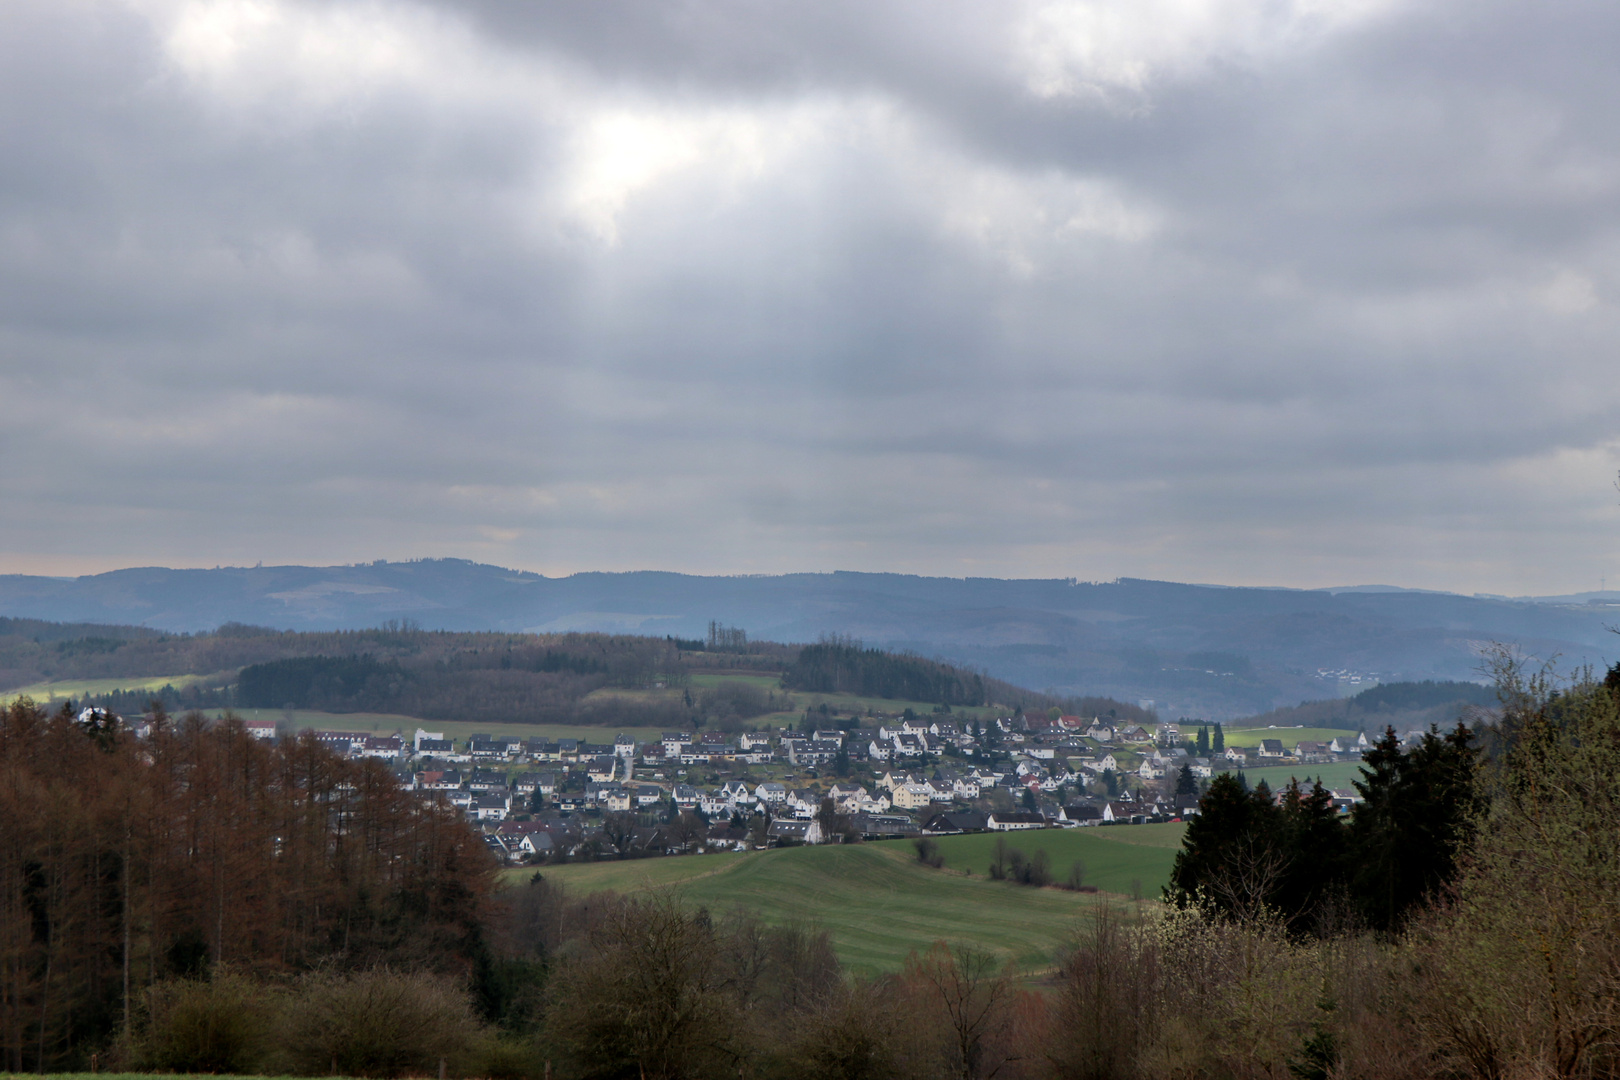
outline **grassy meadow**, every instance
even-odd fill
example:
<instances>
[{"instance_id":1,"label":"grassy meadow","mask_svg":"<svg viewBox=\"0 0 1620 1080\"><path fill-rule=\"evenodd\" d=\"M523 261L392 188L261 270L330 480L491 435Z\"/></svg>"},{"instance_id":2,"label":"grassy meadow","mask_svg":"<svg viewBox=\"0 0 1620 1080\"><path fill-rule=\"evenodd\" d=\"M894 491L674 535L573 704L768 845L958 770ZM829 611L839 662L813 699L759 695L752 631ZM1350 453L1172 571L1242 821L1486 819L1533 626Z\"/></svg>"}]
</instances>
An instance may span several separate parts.
<instances>
[{"instance_id":1,"label":"grassy meadow","mask_svg":"<svg viewBox=\"0 0 1620 1080\"><path fill-rule=\"evenodd\" d=\"M418 726L462 742L474 733L552 738L571 738L601 743L622 732L644 742L659 739L662 728L641 727L477 722L426 720L405 715L376 713L335 713L301 709L238 709L236 713L245 719L287 721L294 729L310 728L388 733L398 730L409 737ZM792 693L793 708L748 719L745 726L760 729L798 725L804 710L825 703L842 716L871 710L894 715L909 707L919 714L930 714L934 706L926 703L859 697L854 695ZM24 689L38 700L46 700L41 689L57 686L56 697L108 692L120 689L154 689L168 682L180 687L201 680L203 676L166 676L147 679L114 679L43 685ZM752 673L697 672L691 676L691 691L695 694L728 683L741 683L782 695L777 676ZM586 695L587 702L618 698L628 701L645 702L681 695L681 689L635 690L605 688ZM989 715L995 710L953 710L952 718L963 719ZM222 714L222 709L203 710L214 717Z\"/></svg>"},{"instance_id":2,"label":"grassy meadow","mask_svg":"<svg viewBox=\"0 0 1620 1080\"><path fill-rule=\"evenodd\" d=\"M1185 826L1178 822L1154 825L1089 827L1077 829L1049 829L1001 834L984 833L942 837L937 840L946 868L960 870L976 875L986 875L997 839L1028 856L1044 851L1053 881L1064 882L1075 864L1083 866L1083 883L1113 894L1155 896L1167 882Z\"/></svg>"},{"instance_id":3,"label":"grassy meadow","mask_svg":"<svg viewBox=\"0 0 1620 1080\"><path fill-rule=\"evenodd\" d=\"M7 690L0 694L0 702L8 703L24 696L42 704L54 701L83 698L88 695L98 695L121 691L149 691L159 689L166 685L182 688L204 681L212 681L215 677L193 674L181 675L163 675L134 678L83 679L36 683L31 685ZM228 679L228 673L218 678Z\"/></svg>"},{"instance_id":4,"label":"grassy meadow","mask_svg":"<svg viewBox=\"0 0 1620 1080\"><path fill-rule=\"evenodd\" d=\"M1290 753L1298 741L1319 742L1323 743L1348 735L1353 738L1359 729L1285 727L1223 728L1226 745L1237 747L1258 747L1263 739L1279 739ZM1197 728L1183 725L1183 737L1195 736Z\"/></svg>"},{"instance_id":5,"label":"grassy meadow","mask_svg":"<svg viewBox=\"0 0 1620 1080\"><path fill-rule=\"evenodd\" d=\"M1242 769L1244 775L1251 787L1263 779L1275 791L1287 785L1291 778L1298 778L1303 786L1319 777L1324 786L1331 789L1351 789L1353 781L1360 780L1363 766L1360 762L1302 765L1281 765ZM1235 772L1234 768L1219 771Z\"/></svg>"},{"instance_id":6,"label":"grassy meadow","mask_svg":"<svg viewBox=\"0 0 1620 1080\"><path fill-rule=\"evenodd\" d=\"M994 836L970 835L937 839L947 862L939 871L917 863L911 843L898 841L541 867L538 872L578 893L671 888L687 903L720 912L741 906L774 923L804 922L827 929L843 964L863 975L897 970L911 952L925 950L938 940L969 944L1014 961L1026 973L1046 969L1057 949L1098 901L1097 896L990 881L985 875ZM1008 844L1029 854L1044 849L1060 879L1077 859L1087 864L1086 881L1110 893L1129 894L1138 879L1144 896L1154 897L1167 879L1181 825L1042 831L1008 837ZM536 871L529 868L507 872L510 881L524 881Z\"/></svg>"},{"instance_id":7,"label":"grassy meadow","mask_svg":"<svg viewBox=\"0 0 1620 1080\"><path fill-rule=\"evenodd\" d=\"M661 738L661 730L654 728L510 723L500 724L420 719L396 714L370 713L332 713L310 710L257 709L234 710L243 720L270 720L279 723L285 720L295 729L313 728L318 729L371 732L389 734L397 730L409 740L417 728L445 734L447 738L464 742L471 734L518 735L527 738L572 738L595 743L611 742L614 736L623 733L644 741ZM222 715L225 710L211 709L203 711L214 718Z\"/></svg>"}]
</instances>

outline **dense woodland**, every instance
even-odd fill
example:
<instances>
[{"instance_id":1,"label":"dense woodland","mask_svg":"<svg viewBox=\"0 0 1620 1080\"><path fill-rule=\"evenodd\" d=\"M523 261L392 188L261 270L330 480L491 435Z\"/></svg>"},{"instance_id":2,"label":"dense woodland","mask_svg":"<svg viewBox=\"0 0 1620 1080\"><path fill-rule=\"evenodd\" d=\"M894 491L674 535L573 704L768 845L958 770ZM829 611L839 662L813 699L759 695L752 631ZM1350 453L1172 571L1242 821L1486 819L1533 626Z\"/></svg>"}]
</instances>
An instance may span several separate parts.
<instances>
[{"instance_id":1,"label":"dense woodland","mask_svg":"<svg viewBox=\"0 0 1620 1080\"><path fill-rule=\"evenodd\" d=\"M1373 686L1348 698L1306 701L1296 706L1278 709L1256 716L1250 722L1256 726L1293 726L1337 728L1375 732L1391 726L1399 730L1421 730L1433 725L1449 727L1458 716L1494 708L1497 703L1496 689L1492 686L1456 681L1422 681L1393 683Z\"/></svg>"},{"instance_id":2,"label":"dense woodland","mask_svg":"<svg viewBox=\"0 0 1620 1080\"><path fill-rule=\"evenodd\" d=\"M783 685L789 689L821 693L839 693L951 705L976 706L990 703L984 676L906 654L895 654L849 642L830 641L804 647L783 675Z\"/></svg>"},{"instance_id":3,"label":"dense woodland","mask_svg":"<svg viewBox=\"0 0 1620 1080\"><path fill-rule=\"evenodd\" d=\"M1200 814L1190 821L1172 876L1171 898L1181 905L1204 904L1227 915L1245 916L1264 911L1278 915L1293 932L1310 932L1349 920L1380 931L1391 931L1456 876L1458 852L1466 846L1485 799L1475 732L1461 723L1444 735L1431 729L1415 746L1403 747L1392 728L1367 752L1357 789L1362 798L1347 826L1320 782L1304 789L1296 780L1276 797L1263 780L1251 791L1236 773L1218 774L1200 801Z\"/></svg>"},{"instance_id":4,"label":"dense woodland","mask_svg":"<svg viewBox=\"0 0 1620 1080\"><path fill-rule=\"evenodd\" d=\"M236 724L159 717L151 737L138 742L113 718L81 723L65 710L49 714L23 701L0 712L0 1028L0 1067L17 1072L81 1066L140 1011L146 989L169 979L203 977L226 970L261 978L393 964L469 980L486 957L482 926L495 868L481 841L453 810L410 796L381 764L338 759L307 737L273 744L251 738Z\"/></svg>"}]
</instances>

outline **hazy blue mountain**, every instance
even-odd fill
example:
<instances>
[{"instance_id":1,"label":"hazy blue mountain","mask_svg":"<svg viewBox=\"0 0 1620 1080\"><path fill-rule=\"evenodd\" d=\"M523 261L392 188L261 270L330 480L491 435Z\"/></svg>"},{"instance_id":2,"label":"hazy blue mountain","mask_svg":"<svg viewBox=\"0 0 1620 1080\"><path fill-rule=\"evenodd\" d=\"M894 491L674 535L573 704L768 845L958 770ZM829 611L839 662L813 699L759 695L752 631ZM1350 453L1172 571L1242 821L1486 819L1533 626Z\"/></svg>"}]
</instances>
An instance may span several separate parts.
<instances>
[{"instance_id":1,"label":"hazy blue mountain","mask_svg":"<svg viewBox=\"0 0 1620 1080\"><path fill-rule=\"evenodd\" d=\"M753 637L806 642L831 632L965 662L1031 688L1154 700L1169 715L1235 716L1361 689L1369 679L1479 679L1481 647L1500 640L1539 656L1561 655L1563 662L1605 664L1620 654L1608 626L1620 621L1620 608L1608 594L1546 601L1510 600L1378 587L1311 590L1213 587L1127 579L1106 583L1047 580L956 579L857 573L706 577L657 572L590 573L555 579L455 559L336 567L265 567L204 570L132 569L72 579L0 576L0 615L80 622L131 623L173 631L198 631L232 621L295 629L353 628L410 618L426 628L619 631L699 637L711 619L746 629Z\"/></svg>"}]
</instances>

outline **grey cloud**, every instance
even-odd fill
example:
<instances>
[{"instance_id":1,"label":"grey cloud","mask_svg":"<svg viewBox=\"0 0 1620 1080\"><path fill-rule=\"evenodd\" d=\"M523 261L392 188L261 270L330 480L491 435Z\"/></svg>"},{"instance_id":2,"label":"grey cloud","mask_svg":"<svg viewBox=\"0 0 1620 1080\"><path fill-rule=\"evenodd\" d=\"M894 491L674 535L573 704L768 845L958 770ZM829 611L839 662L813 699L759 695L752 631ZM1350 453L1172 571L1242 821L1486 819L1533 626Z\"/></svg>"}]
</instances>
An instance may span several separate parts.
<instances>
[{"instance_id":1,"label":"grey cloud","mask_svg":"<svg viewBox=\"0 0 1620 1080\"><path fill-rule=\"evenodd\" d=\"M24 422L0 433L0 559L56 557L88 567L138 562L327 561L450 553L549 571L654 567L703 571L849 568L1326 584L1372 579L1508 593L1586 588L1617 551L1603 518L1616 456L1616 133L1604 114L1620 78L1604 54L1617 17L1601 5L1412 4L1289 47L1167 64L1140 87L1041 99L1011 55L1004 17L980 5L694 3L271 5L319 28L345 11L423 36L420 18L445 20L424 55L330 99L208 81L165 53L165 7L14 3L0 21L0 395ZM678 161L610 198L611 239L566 204L592 116L667 117Z\"/></svg>"}]
</instances>

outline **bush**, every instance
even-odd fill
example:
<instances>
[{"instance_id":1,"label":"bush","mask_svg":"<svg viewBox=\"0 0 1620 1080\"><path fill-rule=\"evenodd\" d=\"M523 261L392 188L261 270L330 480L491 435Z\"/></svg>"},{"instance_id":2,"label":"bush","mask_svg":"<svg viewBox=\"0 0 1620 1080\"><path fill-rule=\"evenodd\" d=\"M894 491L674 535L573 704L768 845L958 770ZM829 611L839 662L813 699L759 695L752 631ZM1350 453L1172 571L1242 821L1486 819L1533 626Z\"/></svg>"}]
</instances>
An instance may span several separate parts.
<instances>
[{"instance_id":1,"label":"bush","mask_svg":"<svg viewBox=\"0 0 1620 1080\"><path fill-rule=\"evenodd\" d=\"M132 1057L137 1068L161 1071L247 1074L256 1073L269 1045L276 1004L264 989L237 975L221 973L210 981L178 980L156 984L147 990L144 999L145 1024L135 1037Z\"/></svg>"},{"instance_id":2,"label":"bush","mask_svg":"<svg viewBox=\"0 0 1620 1080\"><path fill-rule=\"evenodd\" d=\"M702 692L699 698L699 707L706 715L719 721L730 719L744 720L766 714L779 708L783 703L774 694L754 685L738 682L727 682Z\"/></svg>"},{"instance_id":3,"label":"bush","mask_svg":"<svg viewBox=\"0 0 1620 1080\"><path fill-rule=\"evenodd\" d=\"M646 899L622 900L604 908L582 951L563 960L548 988L547 1037L576 1074L601 1077L694 1078L728 1075L745 1028L739 1022L734 988L708 912L689 912L665 892Z\"/></svg>"},{"instance_id":4,"label":"bush","mask_svg":"<svg viewBox=\"0 0 1620 1080\"><path fill-rule=\"evenodd\" d=\"M487 1034L474 1045L464 1059L464 1067L457 1070L468 1075L486 1078L490 1080L517 1080L541 1074L544 1068L538 1048L531 1041L506 1035Z\"/></svg>"},{"instance_id":5,"label":"bush","mask_svg":"<svg viewBox=\"0 0 1620 1080\"><path fill-rule=\"evenodd\" d=\"M854 981L829 993L794 1026L780 1066L782 1076L812 1076L822 1080L895 1080L906 1075L906 1060L926 1058L928 1048L917 1044L926 1042L926 1034L907 1016L887 985Z\"/></svg>"},{"instance_id":6,"label":"bush","mask_svg":"<svg viewBox=\"0 0 1620 1080\"><path fill-rule=\"evenodd\" d=\"M308 1075L327 1075L334 1071L342 1075L368 1077L435 1074L441 1059L456 1063L457 1072L473 1061L482 1046L482 1033L466 992L440 977L380 969L342 976L323 974L307 977L284 1014L281 1049L288 1070Z\"/></svg>"},{"instance_id":7,"label":"bush","mask_svg":"<svg viewBox=\"0 0 1620 1080\"><path fill-rule=\"evenodd\" d=\"M1095 887L1088 889L1085 885L1086 868L1083 862L1077 861L1072 864L1070 872L1064 886L1068 890L1078 892L1088 891L1093 892L1097 891Z\"/></svg>"}]
</instances>

